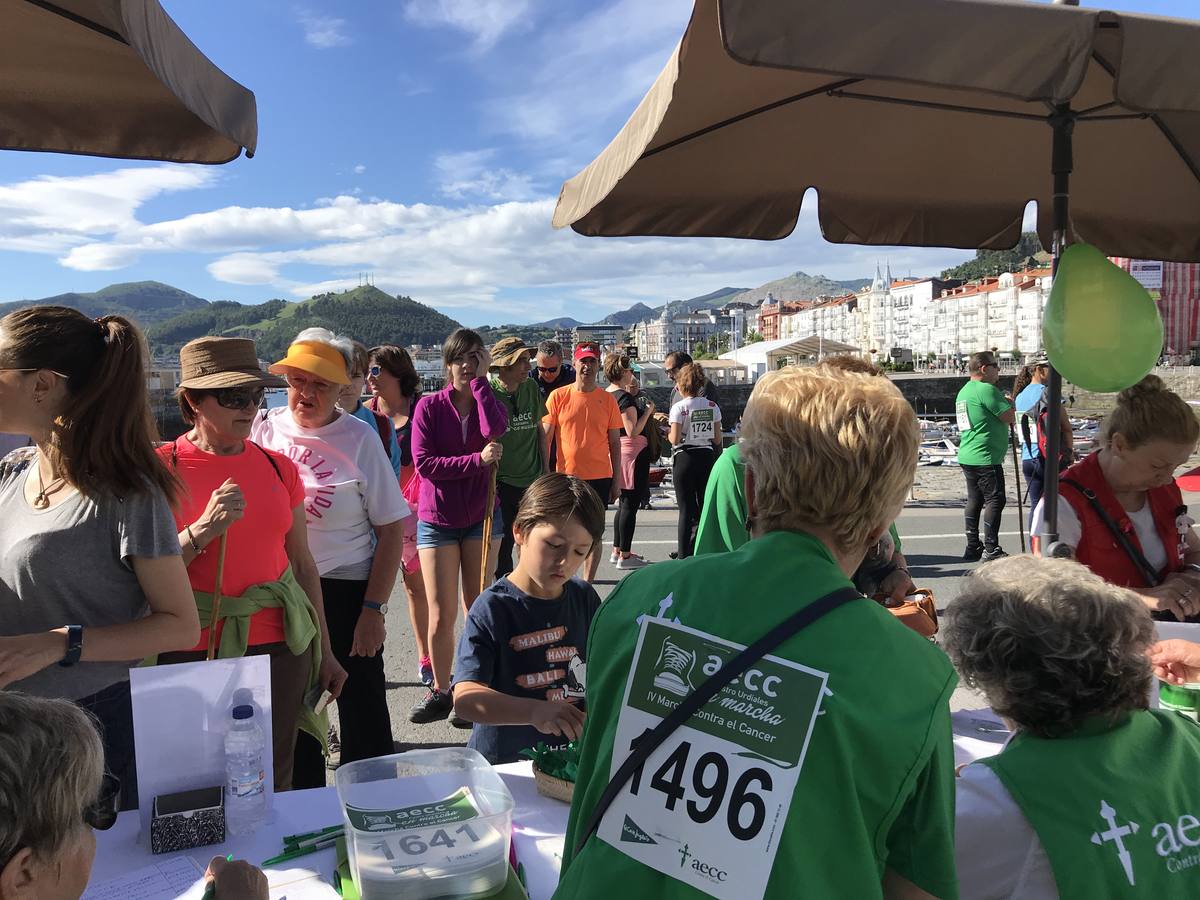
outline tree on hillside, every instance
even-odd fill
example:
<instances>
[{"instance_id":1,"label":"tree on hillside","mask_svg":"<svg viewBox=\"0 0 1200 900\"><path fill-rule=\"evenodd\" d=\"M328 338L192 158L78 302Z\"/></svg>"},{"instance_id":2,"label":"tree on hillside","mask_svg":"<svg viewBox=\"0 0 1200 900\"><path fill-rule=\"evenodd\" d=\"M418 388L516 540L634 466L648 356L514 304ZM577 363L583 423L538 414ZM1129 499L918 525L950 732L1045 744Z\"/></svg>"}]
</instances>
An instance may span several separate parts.
<instances>
[{"instance_id":1,"label":"tree on hillside","mask_svg":"<svg viewBox=\"0 0 1200 900\"><path fill-rule=\"evenodd\" d=\"M973 280L996 275L1006 272L1018 271L1038 262L1037 257L1044 252L1037 234L1033 232L1023 233L1015 247L1007 250L978 250L974 259L945 270L941 274L942 279L956 278L966 280Z\"/></svg>"}]
</instances>

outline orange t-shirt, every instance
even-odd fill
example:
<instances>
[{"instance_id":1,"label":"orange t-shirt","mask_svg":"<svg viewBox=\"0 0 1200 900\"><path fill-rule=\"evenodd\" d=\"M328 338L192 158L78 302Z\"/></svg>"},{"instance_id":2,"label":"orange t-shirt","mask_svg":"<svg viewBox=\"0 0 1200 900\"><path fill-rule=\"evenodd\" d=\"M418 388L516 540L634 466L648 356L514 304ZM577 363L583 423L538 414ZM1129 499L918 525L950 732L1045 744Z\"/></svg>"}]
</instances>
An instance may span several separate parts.
<instances>
[{"instance_id":1,"label":"orange t-shirt","mask_svg":"<svg viewBox=\"0 0 1200 900\"><path fill-rule=\"evenodd\" d=\"M547 414L542 421L554 427L557 447L557 470L587 480L599 479L614 476L608 436L611 429L621 429L622 421L618 405L611 393L598 387L590 392L581 391L576 384L563 386L551 392L547 400Z\"/></svg>"},{"instance_id":2,"label":"orange t-shirt","mask_svg":"<svg viewBox=\"0 0 1200 900\"><path fill-rule=\"evenodd\" d=\"M240 486L246 502L245 515L229 528L223 577L222 596L238 597L251 585L277 580L289 564L283 541L293 522L293 509L304 504L304 489L296 465L284 455L245 442L242 454L221 457L197 449L185 435L157 449L169 468L173 465L184 488L174 513L178 531L195 522L203 513L213 492L230 477ZM283 608L262 609L251 618L248 643L256 646L285 640ZM214 539L187 568L192 589L211 594L215 586L219 541ZM207 649L208 627L203 622L200 640L194 650ZM272 459L278 468L278 474L271 464Z\"/></svg>"}]
</instances>

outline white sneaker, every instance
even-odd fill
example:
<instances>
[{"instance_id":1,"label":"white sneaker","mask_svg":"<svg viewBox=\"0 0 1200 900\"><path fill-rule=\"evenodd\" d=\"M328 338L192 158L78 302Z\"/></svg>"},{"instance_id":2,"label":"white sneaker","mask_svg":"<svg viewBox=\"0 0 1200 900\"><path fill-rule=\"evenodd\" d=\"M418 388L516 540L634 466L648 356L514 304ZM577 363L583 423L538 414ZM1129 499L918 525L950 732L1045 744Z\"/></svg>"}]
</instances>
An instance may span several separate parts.
<instances>
[{"instance_id":1,"label":"white sneaker","mask_svg":"<svg viewBox=\"0 0 1200 900\"><path fill-rule=\"evenodd\" d=\"M622 558L616 563L617 570L632 570L641 568L650 564L650 562L642 557L637 555L632 555Z\"/></svg>"},{"instance_id":2,"label":"white sneaker","mask_svg":"<svg viewBox=\"0 0 1200 900\"><path fill-rule=\"evenodd\" d=\"M619 550L613 550L610 556L610 563L616 564L621 560L621 555Z\"/></svg>"}]
</instances>

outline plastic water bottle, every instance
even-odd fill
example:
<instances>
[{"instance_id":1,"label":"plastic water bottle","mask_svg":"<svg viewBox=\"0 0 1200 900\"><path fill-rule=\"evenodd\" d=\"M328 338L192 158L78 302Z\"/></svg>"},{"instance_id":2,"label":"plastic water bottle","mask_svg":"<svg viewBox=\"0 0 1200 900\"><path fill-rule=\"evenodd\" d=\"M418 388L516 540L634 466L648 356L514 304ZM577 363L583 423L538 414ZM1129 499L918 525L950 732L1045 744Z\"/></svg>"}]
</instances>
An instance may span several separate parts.
<instances>
[{"instance_id":1,"label":"plastic water bottle","mask_svg":"<svg viewBox=\"0 0 1200 900\"><path fill-rule=\"evenodd\" d=\"M266 814L265 771L264 765L265 734L254 718L254 707L250 705L238 705L233 708L231 726L225 738L226 781L225 794L225 816L227 833L234 835L252 834L263 824Z\"/></svg>"}]
</instances>

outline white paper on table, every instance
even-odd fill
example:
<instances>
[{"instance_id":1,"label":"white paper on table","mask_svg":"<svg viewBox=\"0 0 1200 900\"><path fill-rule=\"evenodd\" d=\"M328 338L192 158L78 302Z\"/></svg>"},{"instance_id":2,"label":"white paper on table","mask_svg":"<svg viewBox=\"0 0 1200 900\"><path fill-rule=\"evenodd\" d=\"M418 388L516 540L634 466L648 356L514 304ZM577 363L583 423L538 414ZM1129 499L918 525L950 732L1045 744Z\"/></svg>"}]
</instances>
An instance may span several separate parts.
<instances>
[{"instance_id":1,"label":"white paper on table","mask_svg":"<svg viewBox=\"0 0 1200 900\"><path fill-rule=\"evenodd\" d=\"M269 656L246 657L130 669L130 675L142 843L148 845L153 804L155 796L225 784L224 739L230 725L234 692L240 689L250 690L255 708L255 718L265 735L264 770L268 812L272 807L273 771Z\"/></svg>"},{"instance_id":2,"label":"white paper on table","mask_svg":"<svg viewBox=\"0 0 1200 900\"><path fill-rule=\"evenodd\" d=\"M89 885L80 900L175 900L179 897L188 896L194 888L199 888L198 898L203 892L203 870L189 856L175 856L99 884Z\"/></svg>"}]
</instances>

